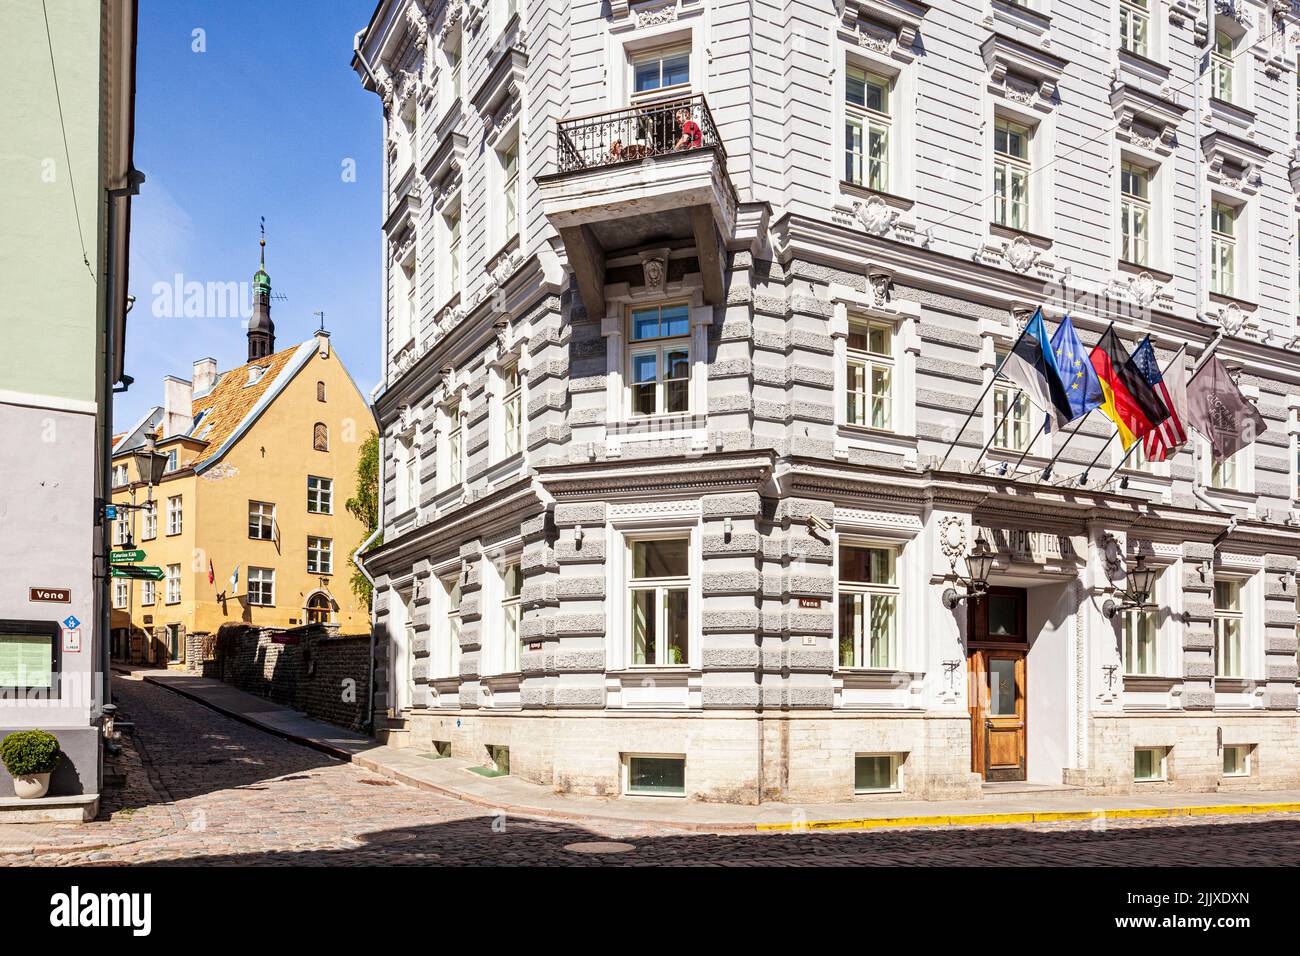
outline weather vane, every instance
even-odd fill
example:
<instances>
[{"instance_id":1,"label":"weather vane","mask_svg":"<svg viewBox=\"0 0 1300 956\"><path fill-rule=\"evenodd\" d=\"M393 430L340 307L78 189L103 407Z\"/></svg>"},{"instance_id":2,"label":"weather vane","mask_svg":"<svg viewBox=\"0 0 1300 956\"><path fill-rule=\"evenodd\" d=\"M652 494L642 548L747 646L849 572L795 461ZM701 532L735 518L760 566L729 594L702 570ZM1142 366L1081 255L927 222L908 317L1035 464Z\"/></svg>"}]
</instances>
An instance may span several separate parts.
<instances>
[{"instance_id":1,"label":"weather vane","mask_svg":"<svg viewBox=\"0 0 1300 956\"><path fill-rule=\"evenodd\" d=\"M324 320L325 314L323 310L312 313L312 314L320 319L320 331L325 331L325 325Z\"/></svg>"}]
</instances>

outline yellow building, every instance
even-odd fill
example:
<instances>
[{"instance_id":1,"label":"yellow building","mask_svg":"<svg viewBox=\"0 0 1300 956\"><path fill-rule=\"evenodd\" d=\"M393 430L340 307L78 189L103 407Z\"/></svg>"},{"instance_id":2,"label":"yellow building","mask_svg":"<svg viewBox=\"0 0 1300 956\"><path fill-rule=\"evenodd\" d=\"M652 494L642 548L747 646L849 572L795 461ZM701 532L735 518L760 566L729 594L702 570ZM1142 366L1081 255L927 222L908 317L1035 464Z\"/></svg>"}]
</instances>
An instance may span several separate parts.
<instances>
[{"instance_id":1,"label":"yellow building","mask_svg":"<svg viewBox=\"0 0 1300 956\"><path fill-rule=\"evenodd\" d=\"M188 638L214 633L227 622L287 628L309 623L335 624L342 634L367 631L370 611L352 592L350 554L369 532L343 505L355 493L359 448L374 429L372 412L323 332L293 347L276 352L270 314L270 281L263 267L254 277L254 314L249 327L249 362L220 374L211 358L196 361L191 381L166 376L163 401L114 442L113 502L143 506L150 495L132 454L151 437L169 460L161 482L152 488L152 508L119 509L113 536L115 550L140 549L146 554L137 564L163 570L162 581L115 578L111 585L113 654L117 658L154 663L184 663Z\"/></svg>"}]
</instances>

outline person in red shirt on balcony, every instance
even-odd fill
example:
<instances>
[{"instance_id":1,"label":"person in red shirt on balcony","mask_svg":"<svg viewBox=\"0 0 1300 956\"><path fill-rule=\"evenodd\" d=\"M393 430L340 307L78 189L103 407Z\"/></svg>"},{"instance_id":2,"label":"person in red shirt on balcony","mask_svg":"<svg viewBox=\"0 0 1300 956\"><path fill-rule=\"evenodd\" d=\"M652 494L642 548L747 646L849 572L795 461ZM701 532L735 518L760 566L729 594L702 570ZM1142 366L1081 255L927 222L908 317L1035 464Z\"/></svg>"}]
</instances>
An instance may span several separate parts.
<instances>
[{"instance_id":1,"label":"person in red shirt on balcony","mask_svg":"<svg viewBox=\"0 0 1300 956\"><path fill-rule=\"evenodd\" d=\"M684 107L677 110L676 119L679 131L679 135L674 145L674 150L682 150L698 148L702 146L702 131L698 123L691 119L689 109Z\"/></svg>"}]
</instances>

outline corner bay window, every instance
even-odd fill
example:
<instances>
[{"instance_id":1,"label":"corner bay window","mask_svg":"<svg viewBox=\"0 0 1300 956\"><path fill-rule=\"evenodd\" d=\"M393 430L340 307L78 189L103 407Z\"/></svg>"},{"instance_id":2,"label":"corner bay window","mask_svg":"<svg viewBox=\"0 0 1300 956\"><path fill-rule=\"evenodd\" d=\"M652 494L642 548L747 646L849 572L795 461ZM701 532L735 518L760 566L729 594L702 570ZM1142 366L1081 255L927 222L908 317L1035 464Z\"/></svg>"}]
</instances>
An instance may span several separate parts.
<instances>
[{"instance_id":1,"label":"corner bay window","mask_svg":"<svg viewBox=\"0 0 1300 956\"><path fill-rule=\"evenodd\" d=\"M1243 618L1242 601L1242 581L1216 581L1214 587L1214 672L1217 677L1240 677L1242 673L1241 659Z\"/></svg>"},{"instance_id":2,"label":"corner bay window","mask_svg":"<svg viewBox=\"0 0 1300 956\"><path fill-rule=\"evenodd\" d=\"M845 164L844 179L848 182L877 191L887 191L889 187L889 167L888 160L890 119L889 80L849 64L846 70L845 101Z\"/></svg>"},{"instance_id":3,"label":"corner bay window","mask_svg":"<svg viewBox=\"0 0 1300 956\"><path fill-rule=\"evenodd\" d=\"M839 628L839 666L845 668L861 667L890 668L897 666L896 643L896 615L899 590L896 578L896 552L893 548L844 545L839 550L838 616Z\"/></svg>"},{"instance_id":4,"label":"corner bay window","mask_svg":"<svg viewBox=\"0 0 1300 956\"><path fill-rule=\"evenodd\" d=\"M632 541L629 546L630 572L629 577L631 664L638 666L688 665L690 554L689 538L682 537Z\"/></svg>"},{"instance_id":5,"label":"corner bay window","mask_svg":"<svg viewBox=\"0 0 1300 956\"><path fill-rule=\"evenodd\" d=\"M999 116L995 118L994 143L994 223L1017 230L1027 230L1029 226L1029 187L1030 161L1029 146L1032 133L1027 126Z\"/></svg>"},{"instance_id":6,"label":"corner bay window","mask_svg":"<svg viewBox=\"0 0 1300 956\"><path fill-rule=\"evenodd\" d=\"M885 430L893 429L892 400L893 365L892 350L893 329L890 325L876 322L850 324L847 345L846 423Z\"/></svg>"},{"instance_id":7,"label":"corner bay window","mask_svg":"<svg viewBox=\"0 0 1300 956\"><path fill-rule=\"evenodd\" d=\"M690 361L690 335L689 306L683 304L637 307L630 309L628 358L630 405L633 415L679 414L689 412Z\"/></svg>"}]
</instances>

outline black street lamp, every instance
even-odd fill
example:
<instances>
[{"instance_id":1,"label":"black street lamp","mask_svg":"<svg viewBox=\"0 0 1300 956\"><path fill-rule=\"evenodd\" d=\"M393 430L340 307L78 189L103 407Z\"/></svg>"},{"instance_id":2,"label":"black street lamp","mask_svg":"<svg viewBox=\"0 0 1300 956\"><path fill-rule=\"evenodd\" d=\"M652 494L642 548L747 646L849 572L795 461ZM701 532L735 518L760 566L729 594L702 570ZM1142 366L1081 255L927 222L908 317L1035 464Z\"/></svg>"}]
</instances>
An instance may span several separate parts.
<instances>
[{"instance_id":1,"label":"black street lamp","mask_svg":"<svg viewBox=\"0 0 1300 956\"><path fill-rule=\"evenodd\" d=\"M968 574L967 579L957 579L965 586L966 594L959 593L955 588L949 587L943 592L942 599L944 606L950 610L955 609L962 602L968 600L976 600L984 596L988 589L988 578L993 566L995 555L989 548L987 542L982 538L978 538L974 549L966 558Z\"/></svg>"},{"instance_id":2,"label":"black street lamp","mask_svg":"<svg viewBox=\"0 0 1300 956\"><path fill-rule=\"evenodd\" d=\"M132 452L141 480L147 482L149 489L149 501L152 501L152 490L153 486L160 483L165 472L169 459L169 454L158 451L152 434L147 434L144 442Z\"/></svg>"},{"instance_id":3,"label":"black street lamp","mask_svg":"<svg viewBox=\"0 0 1300 956\"><path fill-rule=\"evenodd\" d=\"M1156 573L1154 569L1146 568L1144 555L1138 555L1134 567L1126 572L1126 590L1117 592L1120 602L1108 598L1103 604L1102 611L1107 619L1113 619L1119 612L1146 607Z\"/></svg>"}]
</instances>

